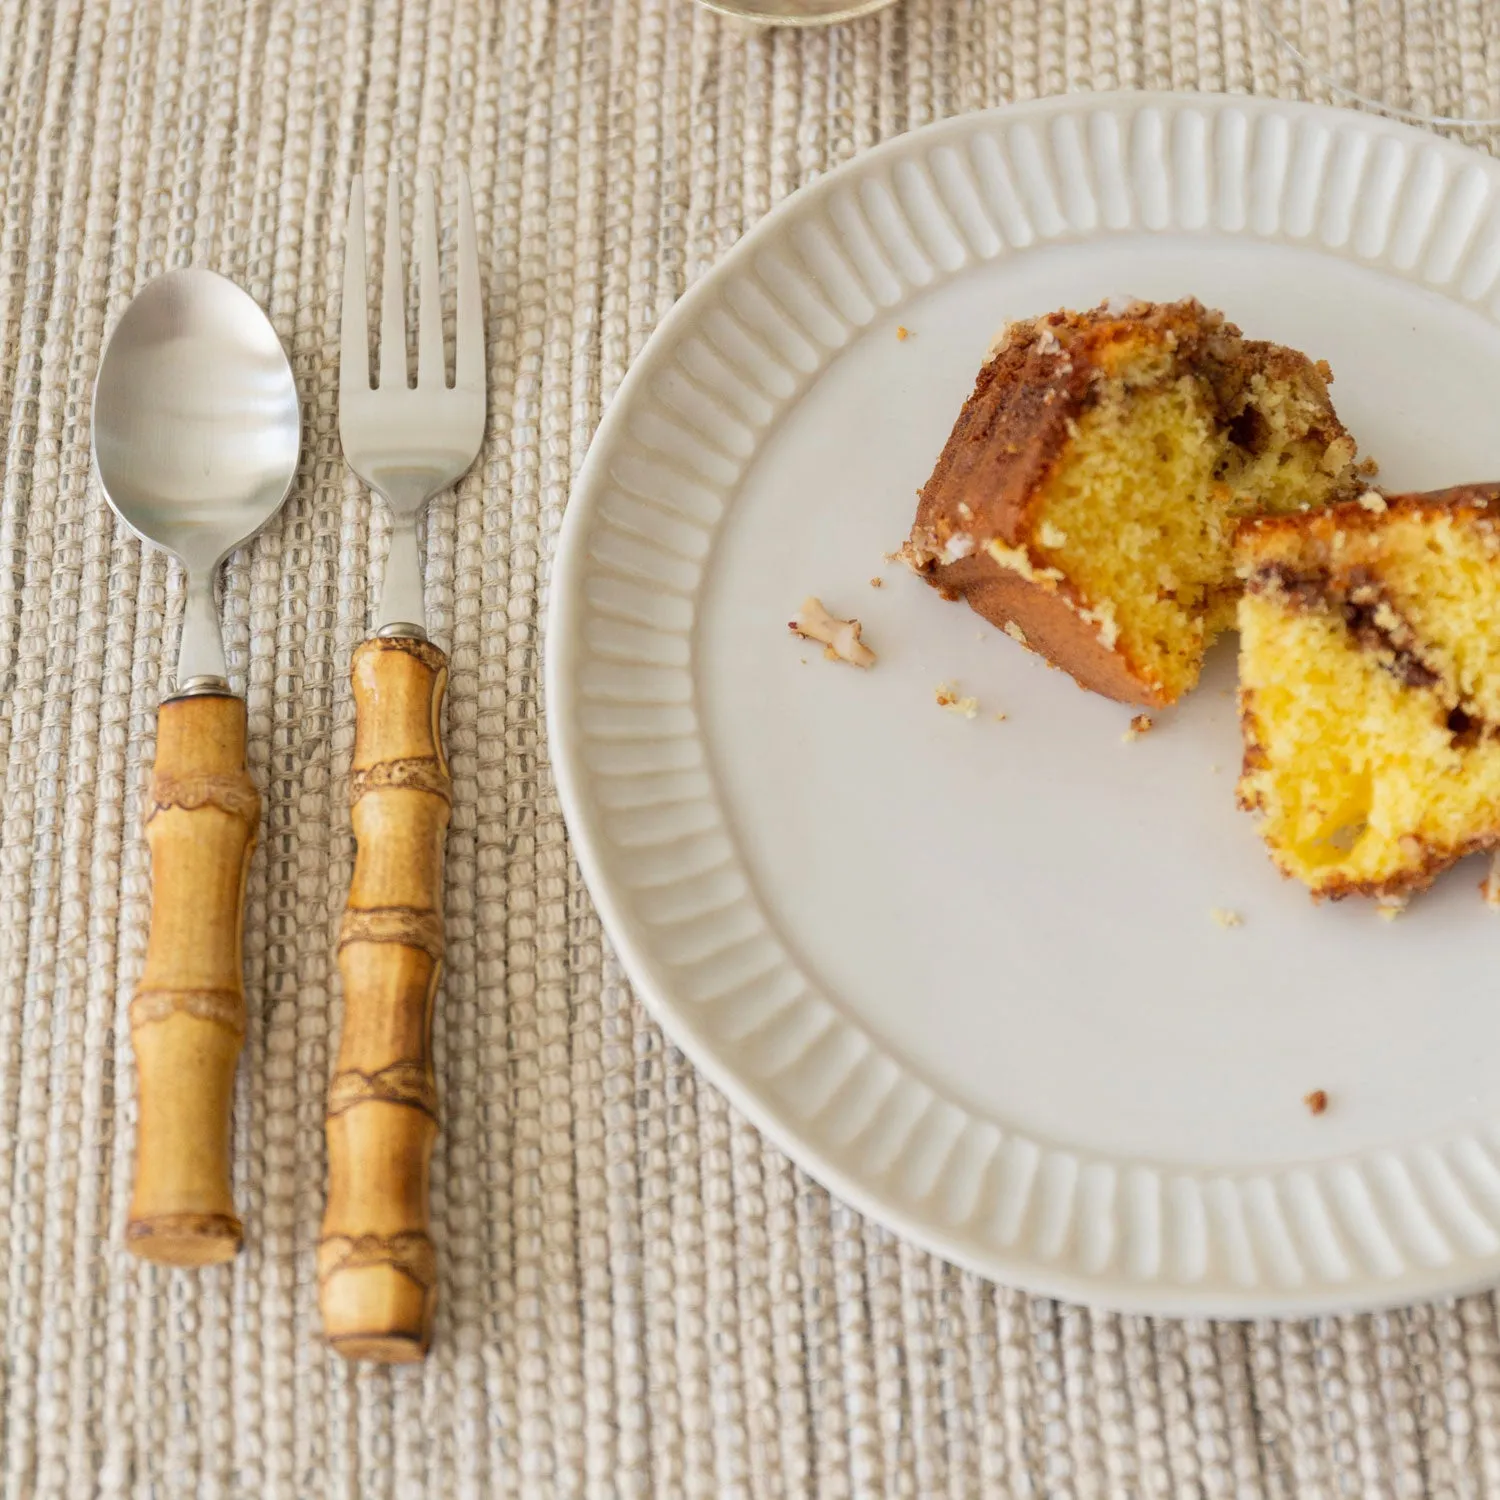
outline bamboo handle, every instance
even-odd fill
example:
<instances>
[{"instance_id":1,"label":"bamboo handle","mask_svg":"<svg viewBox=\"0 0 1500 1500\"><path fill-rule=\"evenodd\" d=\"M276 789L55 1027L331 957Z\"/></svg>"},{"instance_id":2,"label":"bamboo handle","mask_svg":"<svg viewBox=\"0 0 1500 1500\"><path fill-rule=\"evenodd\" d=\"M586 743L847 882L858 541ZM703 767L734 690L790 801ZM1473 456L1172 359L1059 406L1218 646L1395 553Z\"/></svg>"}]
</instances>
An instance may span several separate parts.
<instances>
[{"instance_id":1,"label":"bamboo handle","mask_svg":"<svg viewBox=\"0 0 1500 1500\"><path fill-rule=\"evenodd\" d=\"M358 853L338 950L345 998L342 1038L327 1110L329 1191L318 1255L324 1333L344 1357L392 1363L420 1360L428 1349L436 1290L436 1266L428 1213L428 1170L439 1121L430 1045L434 996L441 972L444 940L441 900L444 841L451 809L451 785L441 742L439 716L447 679L446 655L427 642L398 636L365 641L352 659L356 728L350 799Z\"/></svg>"},{"instance_id":2,"label":"bamboo handle","mask_svg":"<svg viewBox=\"0 0 1500 1500\"><path fill-rule=\"evenodd\" d=\"M126 1233L127 1245L137 1256L171 1266L198 1266L230 1260L240 1247L242 1230L231 1196L229 1159L232 1086L245 1026L241 947L246 873L258 825L259 799L246 768L246 710L243 701L227 694L171 698L161 705L146 832L152 863L152 911L145 966L131 1006L131 1030L140 1084L134 1191Z\"/></svg>"}]
</instances>

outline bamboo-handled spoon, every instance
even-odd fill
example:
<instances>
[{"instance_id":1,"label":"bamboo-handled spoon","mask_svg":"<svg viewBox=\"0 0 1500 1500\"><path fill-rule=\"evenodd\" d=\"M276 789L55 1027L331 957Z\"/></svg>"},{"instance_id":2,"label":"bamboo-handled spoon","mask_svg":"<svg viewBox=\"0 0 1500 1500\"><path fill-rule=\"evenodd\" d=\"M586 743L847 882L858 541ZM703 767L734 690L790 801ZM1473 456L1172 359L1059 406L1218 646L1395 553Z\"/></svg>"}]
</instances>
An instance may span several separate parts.
<instances>
[{"instance_id":1,"label":"bamboo-handled spoon","mask_svg":"<svg viewBox=\"0 0 1500 1500\"><path fill-rule=\"evenodd\" d=\"M145 965L129 1014L140 1083L135 1183L126 1236L134 1254L167 1265L198 1266L231 1259L242 1240L230 1190L229 1141L232 1084L244 1030L241 936L246 871L258 826L259 799L246 768L246 708L230 690L213 590L217 565L272 518L290 489L299 457L300 413L291 367L269 319L245 292L218 274L197 269L171 272L151 281L128 306L104 351L93 398L93 442L98 473L109 504L138 536L178 556L187 572L187 599L175 694L162 703L146 826L152 857L152 914Z\"/></svg>"}]
</instances>

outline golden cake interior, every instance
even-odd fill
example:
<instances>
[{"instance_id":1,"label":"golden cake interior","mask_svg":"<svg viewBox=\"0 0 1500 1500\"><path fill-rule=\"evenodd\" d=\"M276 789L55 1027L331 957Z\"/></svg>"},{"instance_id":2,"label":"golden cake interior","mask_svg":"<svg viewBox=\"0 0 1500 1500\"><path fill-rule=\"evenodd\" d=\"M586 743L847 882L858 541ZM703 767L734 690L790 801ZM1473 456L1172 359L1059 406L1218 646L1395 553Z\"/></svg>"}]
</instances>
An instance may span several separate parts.
<instances>
[{"instance_id":1,"label":"golden cake interior","mask_svg":"<svg viewBox=\"0 0 1500 1500\"><path fill-rule=\"evenodd\" d=\"M1329 439L1326 394L1301 378L1257 371L1245 381L1229 414L1208 373L1183 369L1172 348L1157 340L1124 338L1108 351L1113 364L1095 402L1077 419L1076 434L1041 486L1032 511L1031 553L1041 567L1060 570L1140 672L1160 686L1162 701L1172 701L1196 684L1206 647L1234 620L1233 538L1240 519L1253 514L1289 512L1319 506L1350 491L1353 443L1341 433Z\"/></svg>"},{"instance_id":2,"label":"golden cake interior","mask_svg":"<svg viewBox=\"0 0 1500 1500\"><path fill-rule=\"evenodd\" d=\"M1426 885L1442 867L1500 838L1500 491L1466 491L1457 503L1416 496L1359 506L1343 505L1316 517L1246 525L1237 556L1247 590L1239 606L1241 703L1247 750L1240 800L1261 815L1261 831L1280 867L1320 894L1398 896Z\"/></svg>"}]
</instances>

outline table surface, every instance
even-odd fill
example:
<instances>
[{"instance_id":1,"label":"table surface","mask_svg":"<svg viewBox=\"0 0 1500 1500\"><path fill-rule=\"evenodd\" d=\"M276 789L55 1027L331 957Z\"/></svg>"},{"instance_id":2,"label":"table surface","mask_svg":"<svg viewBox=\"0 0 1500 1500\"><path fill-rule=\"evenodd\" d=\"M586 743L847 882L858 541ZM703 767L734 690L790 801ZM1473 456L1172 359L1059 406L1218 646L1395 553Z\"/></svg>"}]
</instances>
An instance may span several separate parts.
<instances>
[{"instance_id":1,"label":"table surface","mask_svg":"<svg viewBox=\"0 0 1500 1500\"><path fill-rule=\"evenodd\" d=\"M999 1288L946 1266L844 1208L770 1147L694 1074L632 998L572 862L549 770L538 675L539 635L558 523L602 406L672 300L783 195L881 138L955 112L1076 88L1180 87L1307 95L1310 86L1241 0L915 0L832 31L757 33L676 0L0 0L0 1178L0 1467L4 1496L763 1495L1441 1495L1500 1490L1500 1329L1492 1296L1376 1316L1240 1325L1106 1316ZM392 160L404 171L468 162L486 268L492 416L482 460L430 521L427 590L435 637L451 652L448 957L436 1042L444 1119L432 1184L443 1293L434 1352L419 1370L349 1369L320 1344L314 1258L325 1176L323 1105L341 1007L332 946L351 870L349 654L365 633L385 530L340 459L335 405L342 215L351 175L366 170L375 199ZM225 569L224 612L234 678L248 695L251 768L266 803L244 922L249 1024L237 1095L234 1153L247 1246L232 1267L188 1275L142 1266L122 1251L136 1101L126 1007L145 951L149 869L139 810L182 614L181 576L115 525L89 473L89 396L104 333L148 276L190 263L234 276L268 309L290 352L306 410L303 465L284 515ZM1429 4L1400 61L1420 104L1463 82L1480 104L1500 100L1500 66L1481 52L1482 4ZM1454 46L1433 37L1431 13L1455 15Z\"/></svg>"}]
</instances>

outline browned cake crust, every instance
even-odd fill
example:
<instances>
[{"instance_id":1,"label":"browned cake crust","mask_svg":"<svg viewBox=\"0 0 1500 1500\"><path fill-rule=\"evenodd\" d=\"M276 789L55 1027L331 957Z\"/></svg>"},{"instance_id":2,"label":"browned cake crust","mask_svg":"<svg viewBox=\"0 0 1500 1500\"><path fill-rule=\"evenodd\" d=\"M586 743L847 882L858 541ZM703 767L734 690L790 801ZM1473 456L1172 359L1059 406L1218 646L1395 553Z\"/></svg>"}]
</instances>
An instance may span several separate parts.
<instances>
[{"instance_id":1,"label":"browned cake crust","mask_svg":"<svg viewBox=\"0 0 1500 1500\"><path fill-rule=\"evenodd\" d=\"M1263 436L1247 400L1253 376L1295 381L1327 414L1326 441L1345 437L1351 459L1354 451L1327 397L1327 371L1293 349L1248 339L1221 315L1190 299L1172 304L1132 303L1117 311L1108 305L1085 313L1058 312L1010 326L982 369L923 490L905 557L948 598L963 598L980 614L1070 673L1084 687L1121 701L1160 706L1167 700L1118 643L1106 641L1076 590L1064 577L1027 577L1024 570L1003 566L985 551L992 540L1026 553L1032 537L1040 491L1073 435L1078 418L1092 406L1121 364L1153 346L1170 352L1179 369L1203 376L1221 421L1237 442L1253 452Z\"/></svg>"},{"instance_id":2,"label":"browned cake crust","mask_svg":"<svg viewBox=\"0 0 1500 1500\"><path fill-rule=\"evenodd\" d=\"M1271 596L1286 608L1316 610L1343 618L1353 642L1371 655L1405 687L1434 693L1458 742L1469 742L1500 732L1444 681L1440 665L1427 659L1419 636L1382 588L1379 578L1351 560L1337 539L1376 531L1400 514L1420 519L1456 514L1489 529L1500 525L1500 483L1458 485L1440 490L1381 496L1377 505L1343 502L1307 515L1258 517L1241 523L1238 547L1246 592ZM1427 888L1446 869L1468 855L1500 844L1500 831L1485 828L1455 845L1432 849L1413 835L1410 865L1397 877L1377 882L1341 879L1316 892L1317 899L1341 900L1352 895L1400 901ZM1240 686L1239 713L1244 743L1243 777L1264 767L1266 756L1256 734L1257 717L1253 690ZM1245 791L1243 779L1236 798L1244 811L1257 811L1260 800Z\"/></svg>"},{"instance_id":3,"label":"browned cake crust","mask_svg":"<svg viewBox=\"0 0 1500 1500\"><path fill-rule=\"evenodd\" d=\"M1241 550L1252 553L1252 563L1245 571L1247 586L1251 585L1263 567L1280 567L1280 560L1274 556L1279 538L1291 543L1309 571L1333 572L1345 566L1338 557L1336 536L1381 530L1399 514L1425 519L1457 514L1488 525L1500 520L1500 482L1457 485L1438 490L1392 494L1379 492L1378 504L1370 505L1359 499L1338 502L1313 513L1251 517L1241 523L1237 536Z\"/></svg>"}]
</instances>

